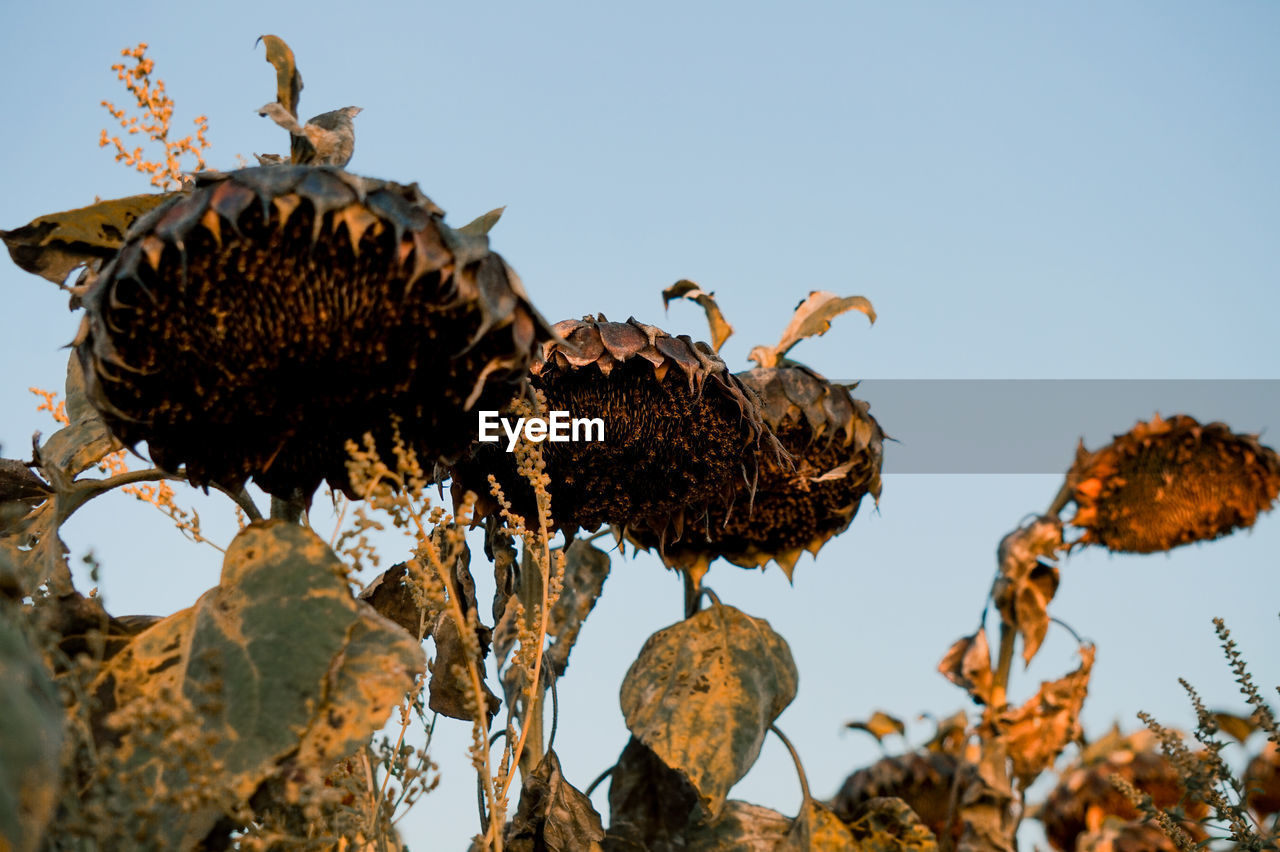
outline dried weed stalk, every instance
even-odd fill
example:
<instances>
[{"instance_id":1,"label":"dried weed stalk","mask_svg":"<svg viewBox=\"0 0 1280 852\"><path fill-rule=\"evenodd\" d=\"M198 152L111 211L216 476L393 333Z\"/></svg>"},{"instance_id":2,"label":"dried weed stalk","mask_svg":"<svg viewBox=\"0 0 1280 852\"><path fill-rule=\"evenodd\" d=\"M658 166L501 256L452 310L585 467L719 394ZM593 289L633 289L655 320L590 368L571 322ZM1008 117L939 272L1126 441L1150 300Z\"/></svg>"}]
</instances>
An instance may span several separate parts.
<instances>
[{"instance_id":1,"label":"dried weed stalk","mask_svg":"<svg viewBox=\"0 0 1280 852\"><path fill-rule=\"evenodd\" d=\"M1235 850L1280 850L1275 834L1268 831L1246 806L1247 795L1246 786L1220 755L1227 742L1219 738L1220 725L1193 687L1184 679L1179 680L1191 700L1197 720L1193 736L1202 749L1193 753L1180 734L1164 726L1148 713L1140 712L1139 717L1159 739L1162 751L1175 768L1190 797L1204 802L1212 808L1211 822L1227 834L1219 839L1231 841ZM1265 731L1272 742L1280 742L1280 734L1274 712L1262 698L1228 629L1221 618L1214 618L1215 629L1242 693L1253 708L1252 722ZM1180 850L1193 850L1201 848L1180 825L1186 818L1178 808L1172 811L1155 807L1150 796L1139 792L1121 778L1113 775L1112 782L1147 819L1153 820Z\"/></svg>"},{"instance_id":2,"label":"dried weed stalk","mask_svg":"<svg viewBox=\"0 0 1280 852\"><path fill-rule=\"evenodd\" d=\"M140 115L128 116L126 109L104 99L101 103L120 124L126 136L144 133L149 140L161 144L163 151L159 159L147 159L140 144L130 151L120 136L112 136L104 127L99 138L99 147L115 146L116 160L150 177L152 185L167 191L180 189L184 184L181 162L183 156L192 156L195 161L193 170L198 171L205 167L203 151L210 146L207 140L208 121L205 115L195 117L196 133L177 140L169 140L174 103L167 93L163 80L151 78L155 63L144 55L148 44L140 43L136 47L123 49L120 55L135 60L131 68L124 61L111 66L134 100Z\"/></svg>"}]
</instances>

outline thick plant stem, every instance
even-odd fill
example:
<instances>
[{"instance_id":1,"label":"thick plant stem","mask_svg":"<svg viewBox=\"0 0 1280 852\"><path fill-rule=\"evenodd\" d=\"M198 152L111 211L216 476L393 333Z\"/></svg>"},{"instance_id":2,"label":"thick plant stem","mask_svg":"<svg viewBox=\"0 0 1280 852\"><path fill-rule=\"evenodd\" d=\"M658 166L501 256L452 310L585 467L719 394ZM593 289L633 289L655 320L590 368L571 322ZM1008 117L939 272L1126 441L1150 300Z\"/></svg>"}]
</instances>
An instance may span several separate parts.
<instances>
[{"instance_id":1,"label":"thick plant stem","mask_svg":"<svg viewBox=\"0 0 1280 852\"><path fill-rule=\"evenodd\" d=\"M1001 627L997 661L997 666L994 673L991 709L998 712L1007 702L1007 690L1013 661L1017 631L1007 624L1002 624Z\"/></svg>"}]
</instances>

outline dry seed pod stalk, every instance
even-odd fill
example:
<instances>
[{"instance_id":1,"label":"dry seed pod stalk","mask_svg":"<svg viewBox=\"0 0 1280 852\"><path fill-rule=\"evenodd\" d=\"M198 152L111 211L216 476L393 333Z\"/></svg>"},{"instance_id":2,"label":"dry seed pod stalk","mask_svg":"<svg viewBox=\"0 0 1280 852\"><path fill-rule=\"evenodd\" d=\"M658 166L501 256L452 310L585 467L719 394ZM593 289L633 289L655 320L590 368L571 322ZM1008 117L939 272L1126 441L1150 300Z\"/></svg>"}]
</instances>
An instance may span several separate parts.
<instances>
[{"instance_id":1,"label":"dry seed pod stalk","mask_svg":"<svg viewBox=\"0 0 1280 852\"><path fill-rule=\"evenodd\" d=\"M130 446L146 440L155 464L172 471L184 464L190 482L238 488L249 476L271 494L312 493L322 479L350 494L344 443L372 430L387 458L393 420L423 466L453 459L473 437L475 407L503 407L519 392L540 342L555 336L526 298L519 280L478 229L455 230L442 223L443 212L414 186L362 178L331 167L276 166L199 175L195 187L135 222L121 251L101 270L83 298L87 313L77 347L87 378L90 398L119 438Z\"/></svg>"},{"instance_id":2,"label":"dry seed pod stalk","mask_svg":"<svg viewBox=\"0 0 1280 852\"><path fill-rule=\"evenodd\" d=\"M1142 816L1110 780L1116 773L1141 791L1150 795L1156 808L1170 809L1181 806L1188 818L1180 825L1197 841L1207 836L1195 821L1207 815L1209 809L1202 801L1189 797L1176 768L1161 754L1155 735L1145 729L1124 737L1114 732L1086 749L1079 763L1063 772L1061 779L1044 803L1040 815L1047 837L1054 848L1068 852L1077 848L1077 839L1086 832L1098 832L1106 818L1140 822ZM1136 848L1158 850L1174 848L1156 825L1151 823L1126 826L1130 842L1137 837L1146 842Z\"/></svg>"},{"instance_id":3,"label":"dry seed pod stalk","mask_svg":"<svg viewBox=\"0 0 1280 852\"><path fill-rule=\"evenodd\" d=\"M640 547L659 547L665 561L701 577L717 556L745 568L762 567L774 559L790 579L798 558L806 550L815 555L826 542L849 527L864 496L880 497L884 434L865 402L852 397L847 386L831 382L807 367L784 358L785 352L805 337L825 333L833 317L847 310L860 310L875 319L870 304L859 297L840 299L829 293L814 292L802 304L777 347L756 347L751 356L761 366L735 375L760 399L763 418L791 458L761 455L756 461L760 474L753 490L739 486L730 500L713 505L704 521L685 529L682 538L662 542L638 530L630 537ZM665 298L684 297L701 303L706 311L720 343L731 333L711 295L684 280L663 293Z\"/></svg>"},{"instance_id":4,"label":"dry seed pod stalk","mask_svg":"<svg viewBox=\"0 0 1280 852\"><path fill-rule=\"evenodd\" d=\"M686 518L702 516L709 502L722 499L736 487L751 487L757 447L777 447L772 435L762 424L756 399L707 345L636 321L610 322L602 315L555 324L566 343L544 343L544 362L532 367L530 384L544 393L549 411L565 411L573 418L601 418L604 424L603 441L544 442L541 446L549 477L553 520L556 528L596 530L603 523L646 530L657 537L682 528ZM455 499L467 490L479 493L478 516L495 510L486 477L494 473L518 514L534 519L532 490L515 472L514 456L496 443L477 443L470 457L454 468Z\"/></svg>"},{"instance_id":5,"label":"dry seed pod stalk","mask_svg":"<svg viewBox=\"0 0 1280 852\"><path fill-rule=\"evenodd\" d=\"M1220 538L1238 529L1252 526L1260 512L1269 510L1280 491L1280 457L1253 436L1234 434L1224 423L1201 424L1187 415L1176 415L1166 420L1157 415L1148 423L1143 422L1092 454L1080 446L1075 463L1067 475L1067 486L1079 510L1070 522L1084 531L1077 544L1099 544L1115 552L1152 553L1193 542Z\"/></svg>"}]
</instances>

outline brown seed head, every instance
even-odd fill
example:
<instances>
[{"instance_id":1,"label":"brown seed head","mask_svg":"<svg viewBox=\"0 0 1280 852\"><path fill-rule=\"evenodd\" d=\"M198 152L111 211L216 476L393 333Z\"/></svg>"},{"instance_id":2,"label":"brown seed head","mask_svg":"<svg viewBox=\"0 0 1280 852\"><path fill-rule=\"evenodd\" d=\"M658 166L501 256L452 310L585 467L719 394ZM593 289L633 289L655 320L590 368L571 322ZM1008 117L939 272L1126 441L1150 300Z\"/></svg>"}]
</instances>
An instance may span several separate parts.
<instances>
[{"instance_id":1,"label":"brown seed head","mask_svg":"<svg viewBox=\"0 0 1280 852\"><path fill-rule=\"evenodd\" d=\"M1126 737L1110 737L1088 750L1080 763L1064 772L1058 785L1049 795L1042 808L1041 817L1049 841L1057 850L1075 850L1077 839L1083 832L1097 832L1108 816L1124 821L1140 820L1140 813L1112 783L1111 776L1118 775L1151 797L1155 806L1166 810L1181 804L1191 821L1207 814L1208 808L1202 801L1185 797L1186 790L1175 767L1161 754L1155 737L1150 731L1140 730ZM1182 827L1198 839L1205 836L1200 827L1187 820ZM1150 838L1164 836L1154 826L1145 826L1152 830Z\"/></svg>"},{"instance_id":2,"label":"brown seed head","mask_svg":"<svg viewBox=\"0 0 1280 852\"><path fill-rule=\"evenodd\" d=\"M721 556L745 568L761 567L775 559L789 577L803 550L815 554L830 539L849 527L865 495L879 499L884 434L865 402L853 398L846 387L832 383L807 367L795 364L778 367L760 367L736 375L760 401L764 422L775 434L790 458L761 450L755 462L760 475L755 483L739 483L728 501L710 505L706 515L685 527L682 538L660 542L642 531L631 538L641 547L660 547L666 560L701 575L713 559Z\"/></svg>"},{"instance_id":3,"label":"brown seed head","mask_svg":"<svg viewBox=\"0 0 1280 852\"><path fill-rule=\"evenodd\" d=\"M237 488L250 476L269 492L287 497L296 487L310 494L323 479L349 493L344 443L372 430L387 452L392 419L423 465L452 461L474 435L474 407L504 407L521 389L540 342L555 336L527 300L519 280L483 236L461 234L442 223L442 212L414 186L361 178L334 168L275 166L202 176L196 187L136 222L122 248L85 295L86 331L76 349L85 368L90 399L124 443L148 442L152 459L168 471L185 464L190 482Z\"/></svg>"},{"instance_id":4,"label":"brown seed head","mask_svg":"<svg viewBox=\"0 0 1280 852\"><path fill-rule=\"evenodd\" d=\"M604 523L652 531L656 535L683 523L684 516L703 513L707 504L753 478L754 448L772 437L762 424L755 400L707 345L630 319L626 323L608 322L603 316L559 322L555 327L566 342L544 344L544 362L532 367L530 384L544 393L549 410L567 411L572 418L602 418L605 440L542 444L550 481L552 511L557 528L594 530ZM517 512L532 519L532 493L515 475L513 457L495 444L478 444L469 459L454 468L455 491L474 490L483 497L477 511L489 511L487 474L494 473Z\"/></svg>"},{"instance_id":5,"label":"brown seed head","mask_svg":"<svg viewBox=\"0 0 1280 852\"><path fill-rule=\"evenodd\" d=\"M1139 422L1130 432L1116 437L1112 443L1091 454L1081 446L1066 481L1079 510L1070 523L1084 530L1078 544L1100 544L1115 552L1151 553L1198 541L1215 539L1252 525L1260 512L1269 510L1280 491L1280 457L1253 436L1233 434L1224 423L1201 424L1185 414L1163 419L1157 415L1149 423Z\"/></svg>"}]
</instances>

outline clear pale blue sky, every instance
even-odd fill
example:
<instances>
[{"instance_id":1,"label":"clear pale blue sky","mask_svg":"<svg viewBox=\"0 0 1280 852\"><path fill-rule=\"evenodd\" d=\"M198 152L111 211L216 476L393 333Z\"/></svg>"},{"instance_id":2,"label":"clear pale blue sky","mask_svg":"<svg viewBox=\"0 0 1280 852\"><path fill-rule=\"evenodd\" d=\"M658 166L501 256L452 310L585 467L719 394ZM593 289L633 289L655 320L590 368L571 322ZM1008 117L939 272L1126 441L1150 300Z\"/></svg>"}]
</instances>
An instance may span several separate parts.
<instances>
[{"instance_id":1,"label":"clear pale blue sky","mask_svg":"<svg viewBox=\"0 0 1280 852\"><path fill-rule=\"evenodd\" d=\"M738 332L723 353L739 369L751 344L775 341L792 307L811 288L869 296L881 316L873 328L854 315L794 355L838 378L1276 378L1280 259L1280 7L1270 3L853 3L433 4L137 4L9 4L0 36L5 130L0 225L148 188L95 143L109 118L98 101L123 97L110 69L121 48L145 40L177 104L179 129L200 111L210 116L210 165L233 168L236 155L284 150L286 136L253 110L274 96L274 76L254 38L276 32L292 44L305 80L301 111L307 115L350 104L363 106L351 171L420 185L458 224L499 204L508 206L492 242L521 274L534 301L551 321L600 311L702 336L704 323L691 305L662 316L658 289L686 276L715 291ZM780 720L804 756L814 791L825 796L878 753L869 739L841 732L842 723L879 707L903 715L956 710L964 697L933 671L943 651L978 618L1000 536L1053 497L1055 476L888 476L878 514L868 503L850 531L797 569L794 589L775 568L762 575L719 565L707 579L725 600L769 621L789 639L801 672L800 696ZM1163 556L1125 559L1087 551L1068 560L1053 612L1099 643L1098 665L1084 720L1092 733L1143 708L1184 727L1190 714L1175 678L1185 675L1216 705L1239 704L1209 627L1213 615L1228 619L1263 685L1279 683L1276 559L1280 524L1267 515L1252 533ZM646 636L679 616L680 584L651 558L619 559L562 684L559 750L569 781L583 787L619 753L627 737L616 702L620 679ZM92 548L103 565L102 591L112 612L167 613L188 605L218 578L219 554L184 541L154 510L119 496L90 505L65 531L76 558ZM7 314L0 337L0 437L5 455L24 455L34 429L50 430L27 386L59 387L76 321L53 286L0 262ZM464 725L443 720L434 753L445 777L402 825L413 849L461 849L476 827ZM793 813L800 795L784 750L769 742L756 769L732 794ZM1069 643L1055 636L1012 692L1019 699L1075 664ZM207 529L224 544L235 527L225 502L193 495ZM1085 441L1093 447L1152 412L1140 408ZM1280 423L1232 423L1242 430L1278 433ZM388 565L404 551L388 540Z\"/></svg>"}]
</instances>

